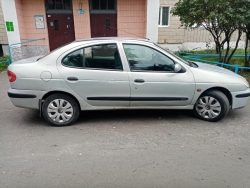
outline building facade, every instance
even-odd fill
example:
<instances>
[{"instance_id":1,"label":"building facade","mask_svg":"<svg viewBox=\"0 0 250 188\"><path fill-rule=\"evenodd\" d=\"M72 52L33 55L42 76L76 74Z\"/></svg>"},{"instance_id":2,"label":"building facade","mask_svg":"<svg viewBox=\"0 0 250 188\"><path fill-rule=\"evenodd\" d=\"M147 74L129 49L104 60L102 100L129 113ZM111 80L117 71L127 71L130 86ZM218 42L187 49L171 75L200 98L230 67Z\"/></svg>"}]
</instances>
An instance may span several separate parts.
<instances>
[{"instance_id":1,"label":"building facade","mask_svg":"<svg viewBox=\"0 0 250 188\"><path fill-rule=\"evenodd\" d=\"M51 51L60 46L75 40L94 37L107 37L111 36L148 38L157 43L158 35L158 12L153 11L159 7L159 2L154 0L1 0L3 13L7 34L8 44L13 44L20 43L29 39L45 39L32 43L26 44L43 51Z\"/></svg>"},{"instance_id":2,"label":"building facade","mask_svg":"<svg viewBox=\"0 0 250 188\"><path fill-rule=\"evenodd\" d=\"M178 17L171 16L170 10L178 0L0 0L2 8L0 12L0 43L3 44L6 54L6 44L18 44L32 39L40 39L38 41L21 45L14 49L18 59L29 56L42 55L72 41L86 38L97 37L110 37L114 36L123 37L134 37L147 38L154 42L166 45L176 44L191 43L191 49L197 46L205 46L213 40L210 34L203 28L192 30L188 30L180 27L180 22Z\"/></svg>"},{"instance_id":3,"label":"building facade","mask_svg":"<svg viewBox=\"0 0 250 188\"><path fill-rule=\"evenodd\" d=\"M3 14L2 3L0 0L0 55L6 54L7 52L8 39L6 30L5 25L4 16Z\"/></svg>"}]
</instances>

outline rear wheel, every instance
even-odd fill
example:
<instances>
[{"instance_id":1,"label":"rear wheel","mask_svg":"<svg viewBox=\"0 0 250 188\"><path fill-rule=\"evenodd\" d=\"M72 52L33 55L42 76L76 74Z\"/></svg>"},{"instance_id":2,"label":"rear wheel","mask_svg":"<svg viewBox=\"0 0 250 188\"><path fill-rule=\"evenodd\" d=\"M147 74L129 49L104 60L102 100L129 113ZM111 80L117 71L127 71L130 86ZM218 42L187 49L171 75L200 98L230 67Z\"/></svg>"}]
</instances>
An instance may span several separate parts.
<instances>
[{"instance_id":1,"label":"rear wheel","mask_svg":"<svg viewBox=\"0 0 250 188\"><path fill-rule=\"evenodd\" d=\"M202 95L200 97L197 101L194 108L194 112L197 117L204 120L213 122L218 121L222 119L226 116L229 111L230 107L229 101L225 94L220 91L215 90L211 90L206 92Z\"/></svg>"},{"instance_id":2,"label":"rear wheel","mask_svg":"<svg viewBox=\"0 0 250 188\"><path fill-rule=\"evenodd\" d=\"M79 108L77 102L71 97L65 94L53 94L45 99L42 109L43 115L44 117L50 124L58 126L65 126L73 124L77 119L79 115Z\"/></svg>"}]
</instances>

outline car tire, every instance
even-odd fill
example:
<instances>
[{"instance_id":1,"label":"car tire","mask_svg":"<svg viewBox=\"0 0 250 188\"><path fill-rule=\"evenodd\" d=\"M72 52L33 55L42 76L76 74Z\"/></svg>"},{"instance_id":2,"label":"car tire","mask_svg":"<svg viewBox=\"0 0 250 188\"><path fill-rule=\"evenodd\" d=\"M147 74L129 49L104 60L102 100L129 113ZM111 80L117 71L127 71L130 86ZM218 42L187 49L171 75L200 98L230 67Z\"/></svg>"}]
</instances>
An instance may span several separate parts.
<instances>
[{"instance_id":1,"label":"car tire","mask_svg":"<svg viewBox=\"0 0 250 188\"><path fill-rule=\"evenodd\" d=\"M80 110L78 105L75 99L68 95L59 93L60 94L53 94L46 98L43 104L42 109L43 115L46 120L51 124L55 126L67 126L72 124L78 119Z\"/></svg>"},{"instance_id":2,"label":"car tire","mask_svg":"<svg viewBox=\"0 0 250 188\"><path fill-rule=\"evenodd\" d=\"M216 90L210 90L201 95L197 101L194 107L194 114L199 118L206 121L215 122L220 120L224 118L228 113L230 109L230 106L229 101L226 95L220 91Z\"/></svg>"}]
</instances>

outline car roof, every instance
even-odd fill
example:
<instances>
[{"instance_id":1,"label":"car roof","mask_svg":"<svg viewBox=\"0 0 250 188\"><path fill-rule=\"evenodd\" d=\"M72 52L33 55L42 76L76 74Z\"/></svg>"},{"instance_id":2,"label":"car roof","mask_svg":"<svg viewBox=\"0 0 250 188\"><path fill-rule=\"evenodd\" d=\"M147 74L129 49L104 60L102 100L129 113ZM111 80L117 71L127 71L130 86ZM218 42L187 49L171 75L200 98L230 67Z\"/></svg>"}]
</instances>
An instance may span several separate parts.
<instances>
[{"instance_id":1,"label":"car roof","mask_svg":"<svg viewBox=\"0 0 250 188\"><path fill-rule=\"evenodd\" d=\"M120 37L97 37L95 38L91 38L83 39L75 40L75 42L79 42L90 41L102 41L109 40L124 41L129 40L138 41L142 41L149 42L149 39L137 38Z\"/></svg>"}]
</instances>

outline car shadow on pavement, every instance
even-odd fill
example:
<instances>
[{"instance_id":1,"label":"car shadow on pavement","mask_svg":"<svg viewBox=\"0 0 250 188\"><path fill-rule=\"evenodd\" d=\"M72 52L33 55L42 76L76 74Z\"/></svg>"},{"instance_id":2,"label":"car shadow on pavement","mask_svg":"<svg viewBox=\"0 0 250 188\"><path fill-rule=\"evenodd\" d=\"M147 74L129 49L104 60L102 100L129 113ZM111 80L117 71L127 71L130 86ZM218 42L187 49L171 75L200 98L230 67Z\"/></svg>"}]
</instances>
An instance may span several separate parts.
<instances>
[{"instance_id":1,"label":"car shadow on pavement","mask_svg":"<svg viewBox=\"0 0 250 188\"><path fill-rule=\"evenodd\" d=\"M192 122L194 123L201 122L205 123L205 121L196 118L191 110L153 110L108 110L86 111L82 111L80 114L78 119L73 125L87 124L100 123L119 123L140 122L160 120L165 120L170 122L183 123ZM42 117L40 117L38 110L27 110L22 114L22 124L26 126L47 126L45 127L53 126L46 122L46 120ZM224 124L225 123L233 121L237 121L238 118L242 118L243 114L239 110L233 111L231 110L227 116L222 120Z\"/></svg>"},{"instance_id":2,"label":"car shadow on pavement","mask_svg":"<svg viewBox=\"0 0 250 188\"><path fill-rule=\"evenodd\" d=\"M36 126L45 126L47 127L52 126L50 124L46 122L46 120L42 117L40 117L40 113L39 110L35 110L27 109L26 108L25 113L22 114L22 121L25 126L31 126L29 127Z\"/></svg>"},{"instance_id":3,"label":"car shadow on pavement","mask_svg":"<svg viewBox=\"0 0 250 188\"><path fill-rule=\"evenodd\" d=\"M194 115L193 115L192 111L182 110L107 110L103 111L84 111L80 113L80 116L77 122L93 122L114 121L125 121L136 120L138 121L143 120L143 121L147 120L162 119L177 120L184 121L187 119L194 119Z\"/></svg>"}]
</instances>

